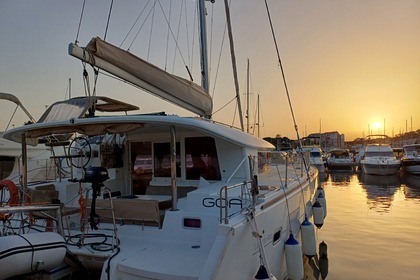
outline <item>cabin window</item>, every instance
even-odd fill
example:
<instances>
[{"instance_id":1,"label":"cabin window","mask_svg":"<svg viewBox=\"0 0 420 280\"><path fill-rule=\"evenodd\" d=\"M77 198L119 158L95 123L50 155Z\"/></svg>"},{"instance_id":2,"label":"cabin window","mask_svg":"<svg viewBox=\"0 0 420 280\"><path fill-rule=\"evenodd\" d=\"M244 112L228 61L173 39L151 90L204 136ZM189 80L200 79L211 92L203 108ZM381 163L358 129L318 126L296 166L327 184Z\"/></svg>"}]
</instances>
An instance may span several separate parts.
<instances>
[{"instance_id":1,"label":"cabin window","mask_svg":"<svg viewBox=\"0 0 420 280\"><path fill-rule=\"evenodd\" d=\"M281 231L280 230L276 231L273 235L273 244L277 244L275 243L279 242L281 234Z\"/></svg>"},{"instance_id":2,"label":"cabin window","mask_svg":"<svg viewBox=\"0 0 420 280\"><path fill-rule=\"evenodd\" d=\"M310 151L310 156L313 157L321 157L321 153L317 151L312 151L311 153Z\"/></svg>"},{"instance_id":3,"label":"cabin window","mask_svg":"<svg viewBox=\"0 0 420 280\"><path fill-rule=\"evenodd\" d=\"M170 143L154 143L154 177L171 177L171 158ZM176 144L176 177L181 177L180 160L180 144L178 141Z\"/></svg>"},{"instance_id":4,"label":"cabin window","mask_svg":"<svg viewBox=\"0 0 420 280\"><path fill-rule=\"evenodd\" d=\"M367 152L365 153L365 157L394 157L394 155L392 151L386 152L388 151L375 151L373 152Z\"/></svg>"},{"instance_id":5,"label":"cabin window","mask_svg":"<svg viewBox=\"0 0 420 280\"><path fill-rule=\"evenodd\" d=\"M185 149L186 171L186 179L191 180L197 180L201 177L207 180L221 180L221 176L217 152L214 138L208 137L191 137L189 138L185 138Z\"/></svg>"},{"instance_id":6,"label":"cabin window","mask_svg":"<svg viewBox=\"0 0 420 280\"><path fill-rule=\"evenodd\" d=\"M152 178L153 171L152 168L152 142L132 142L131 145L131 166L132 182L133 194L137 194L144 195L149 184Z\"/></svg>"}]
</instances>

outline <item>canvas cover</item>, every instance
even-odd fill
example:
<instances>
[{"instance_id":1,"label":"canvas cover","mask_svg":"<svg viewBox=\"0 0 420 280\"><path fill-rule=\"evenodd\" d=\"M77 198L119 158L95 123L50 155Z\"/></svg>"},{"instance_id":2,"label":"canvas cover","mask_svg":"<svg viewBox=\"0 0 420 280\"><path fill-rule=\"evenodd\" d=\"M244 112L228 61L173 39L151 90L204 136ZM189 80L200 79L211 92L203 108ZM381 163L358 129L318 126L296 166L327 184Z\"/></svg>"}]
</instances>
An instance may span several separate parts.
<instances>
[{"instance_id":1,"label":"canvas cover","mask_svg":"<svg viewBox=\"0 0 420 280\"><path fill-rule=\"evenodd\" d=\"M92 39L84 49L70 43L69 50L70 54L90 64L94 65L151 93L188 110L203 116L211 116L212 112L212 100L210 95L200 86L192 82L180 77L169 73L144 60L97 37Z\"/></svg>"}]
</instances>

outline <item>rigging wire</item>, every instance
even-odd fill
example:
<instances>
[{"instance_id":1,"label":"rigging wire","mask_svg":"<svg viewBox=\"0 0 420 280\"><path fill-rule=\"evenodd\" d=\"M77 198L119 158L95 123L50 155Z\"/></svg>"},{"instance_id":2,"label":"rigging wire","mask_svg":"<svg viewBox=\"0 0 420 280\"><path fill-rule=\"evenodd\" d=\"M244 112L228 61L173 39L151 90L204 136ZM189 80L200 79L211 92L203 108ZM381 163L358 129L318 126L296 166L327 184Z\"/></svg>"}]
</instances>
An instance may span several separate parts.
<instances>
[{"instance_id":1,"label":"rigging wire","mask_svg":"<svg viewBox=\"0 0 420 280\"><path fill-rule=\"evenodd\" d=\"M217 113L223 109L231 103L236 100L236 97L233 97L232 99L220 108L217 110L213 112L213 115Z\"/></svg>"},{"instance_id":2,"label":"rigging wire","mask_svg":"<svg viewBox=\"0 0 420 280\"><path fill-rule=\"evenodd\" d=\"M195 38L196 32L194 32L195 28L197 27L198 30L198 24L197 17L198 13L197 9L195 14L194 12L193 22L193 26L192 31L193 29L192 35L191 50L190 67L191 71L193 71L194 61L194 56L195 42L196 42ZM198 8L198 5L197 6Z\"/></svg>"},{"instance_id":3,"label":"rigging wire","mask_svg":"<svg viewBox=\"0 0 420 280\"><path fill-rule=\"evenodd\" d=\"M216 68L215 73L215 77L214 79L212 92L211 95L213 99L216 90L215 89L217 84L219 69L220 69L222 54L223 51L226 34L228 28L227 23L227 21L225 21L224 31L223 32L221 44ZM233 98L224 105L218 109L213 111L213 116L220 111L226 107L235 100L237 104L237 101L238 97L236 96ZM233 118L231 126L235 126L234 125L236 118L236 114L239 106L235 106L235 109L233 113ZM212 14L212 28L213 26L213 12ZM230 0L229 5L229 7L231 2Z\"/></svg>"},{"instance_id":4,"label":"rigging wire","mask_svg":"<svg viewBox=\"0 0 420 280\"><path fill-rule=\"evenodd\" d=\"M219 70L221 62L222 52L224 44L225 39L226 37L227 27L227 23L225 22L224 32L223 32L221 45L219 53L218 62L217 62L215 78L213 85L212 96L213 99L214 97L215 89L216 87ZM235 98L236 100L236 97Z\"/></svg>"},{"instance_id":5,"label":"rigging wire","mask_svg":"<svg viewBox=\"0 0 420 280\"><path fill-rule=\"evenodd\" d=\"M174 38L176 43L177 42L178 42L180 30L181 20L183 11L181 7L180 11L178 23L177 32L176 38ZM176 56L177 53L175 48L174 52L174 56L173 61L172 68L171 72L173 73L175 68L175 64ZM184 0L182 0L182 3L184 3ZM184 63L186 66L185 60ZM181 5L182 7L182 4Z\"/></svg>"},{"instance_id":6,"label":"rigging wire","mask_svg":"<svg viewBox=\"0 0 420 280\"><path fill-rule=\"evenodd\" d=\"M152 9L150 9L139 29L133 39L127 50L128 51L130 51L130 47L131 48L133 44L143 27L150 15L152 11ZM150 2L149 0L148 4Z\"/></svg>"},{"instance_id":7,"label":"rigging wire","mask_svg":"<svg viewBox=\"0 0 420 280\"><path fill-rule=\"evenodd\" d=\"M107 21L105 32L104 36L104 40L105 42L106 38L108 30L110 20L112 8L113 6L113 0L111 0L111 3L108 16Z\"/></svg>"},{"instance_id":8,"label":"rigging wire","mask_svg":"<svg viewBox=\"0 0 420 280\"><path fill-rule=\"evenodd\" d=\"M176 48L175 49L175 54L177 49L181 57L183 63L190 77L191 81L193 81L192 76L188 68L187 64L181 51L178 42L178 33L176 38L175 36L171 27L170 28L170 23L159 0L158 1L158 2L161 8L162 12L167 24L173 39L174 39L175 44ZM174 57L174 65L175 63L175 55ZM182 14L182 9L180 9L181 11ZM173 69L172 72L174 71ZM174 69L174 66L173 67Z\"/></svg>"},{"instance_id":9,"label":"rigging wire","mask_svg":"<svg viewBox=\"0 0 420 280\"><path fill-rule=\"evenodd\" d=\"M292 234L292 225L290 215L291 215L289 205L288 198L286 192L286 188L288 188L288 168L288 159L286 156L286 160L285 165L286 163L285 172L285 184L282 188L284 195L286 203L286 206L288 214L289 228L290 234Z\"/></svg>"},{"instance_id":10,"label":"rigging wire","mask_svg":"<svg viewBox=\"0 0 420 280\"><path fill-rule=\"evenodd\" d=\"M278 46L277 41L274 30L270 13L268 5L267 0L264 0L266 8L268 18L274 43L275 45L278 62L281 70L282 78L285 89L286 94L287 96L288 102L292 117L298 141L298 145L300 149L300 152L302 152L302 144L301 139L299 135L298 128L295 117L292 104L291 105L291 101L287 84L283 67L282 62L280 55ZM302 157L307 175L309 179L309 167L304 157Z\"/></svg>"},{"instance_id":11,"label":"rigging wire","mask_svg":"<svg viewBox=\"0 0 420 280\"><path fill-rule=\"evenodd\" d=\"M155 1L152 7L152 12L151 25L150 29L149 38L147 54L147 61L149 61L149 58L151 46L152 36L154 24L155 12L156 4L156 0Z\"/></svg>"},{"instance_id":12,"label":"rigging wire","mask_svg":"<svg viewBox=\"0 0 420 280\"><path fill-rule=\"evenodd\" d=\"M83 1L83 2L81 14L79 21L79 23L76 37L75 42L76 46L78 42L78 39L81 27L81 24L83 16L85 5L86 0Z\"/></svg>"},{"instance_id":13,"label":"rigging wire","mask_svg":"<svg viewBox=\"0 0 420 280\"><path fill-rule=\"evenodd\" d=\"M143 8L142 10L131 27L124 38L119 47L121 48L125 41L128 37L131 32L145 10L147 6L150 2L152 0L149 0Z\"/></svg>"},{"instance_id":14,"label":"rigging wire","mask_svg":"<svg viewBox=\"0 0 420 280\"><path fill-rule=\"evenodd\" d=\"M172 11L172 1L169 1L169 5L168 20L168 28L166 42L165 60L165 65L164 69L166 72L167 68L168 57L169 43L170 27L170 23Z\"/></svg>"},{"instance_id":15,"label":"rigging wire","mask_svg":"<svg viewBox=\"0 0 420 280\"><path fill-rule=\"evenodd\" d=\"M189 64L189 68L192 68L191 62L190 51L190 45L188 27L189 29L188 22L188 15L186 7L186 3L184 0L183 5L185 16L185 26L186 30L187 52Z\"/></svg>"}]
</instances>

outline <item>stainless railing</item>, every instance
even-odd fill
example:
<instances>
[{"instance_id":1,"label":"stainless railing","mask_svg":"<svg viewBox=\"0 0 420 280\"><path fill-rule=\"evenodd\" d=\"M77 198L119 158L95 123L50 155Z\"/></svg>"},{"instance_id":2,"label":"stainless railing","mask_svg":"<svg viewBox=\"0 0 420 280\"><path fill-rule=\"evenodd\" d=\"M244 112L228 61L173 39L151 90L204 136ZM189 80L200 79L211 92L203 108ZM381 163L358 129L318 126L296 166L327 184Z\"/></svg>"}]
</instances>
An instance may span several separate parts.
<instances>
[{"instance_id":1,"label":"stainless railing","mask_svg":"<svg viewBox=\"0 0 420 280\"><path fill-rule=\"evenodd\" d=\"M241 200L244 200L244 196L248 195L251 196L250 192L246 187L247 185L252 183L252 180L248 181L244 181L244 182L229 186L226 185L220 189L220 208L219 221L221 224L224 220L225 225L226 224L230 223L229 222L228 191L240 187L242 188L241 193ZM223 214L223 207L224 209L224 217ZM249 199L251 202L251 197ZM223 204L224 201L224 206Z\"/></svg>"},{"instance_id":2,"label":"stainless railing","mask_svg":"<svg viewBox=\"0 0 420 280\"><path fill-rule=\"evenodd\" d=\"M35 211L42 212L45 216L54 220L57 224L57 233L58 233L64 237L64 233L61 215L61 205L59 204L49 204L47 205L30 205L16 206L4 207L0 207L0 213L8 214L23 213L27 213ZM53 210L57 211L56 212L56 216L54 217L44 212L45 211L51 211Z\"/></svg>"}]
</instances>

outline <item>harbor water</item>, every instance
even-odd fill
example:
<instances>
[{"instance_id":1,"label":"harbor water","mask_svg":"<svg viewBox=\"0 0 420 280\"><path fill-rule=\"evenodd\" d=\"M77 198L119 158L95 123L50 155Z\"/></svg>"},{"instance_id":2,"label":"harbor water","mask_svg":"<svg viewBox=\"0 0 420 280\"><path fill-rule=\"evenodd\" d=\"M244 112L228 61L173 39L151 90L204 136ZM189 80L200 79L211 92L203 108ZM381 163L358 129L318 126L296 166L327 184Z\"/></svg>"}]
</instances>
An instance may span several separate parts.
<instances>
[{"instance_id":1,"label":"harbor water","mask_svg":"<svg viewBox=\"0 0 420 280\"><path fill-rule=\"evenodd\" d=\"M324 187L328 210L323 226L316 230L317 243L325 242L328 247L328 266L323 275L327 275L326 279L364 279L375 280L394 279L409 280L420 279L420 176L397 175L393 176L379 176L367 175L359 172L341 171L336 171L332 173L320 174L320 185ZM313 271L305 274L306 279L323 279L318 271L316 271L317 266L312 265Z\"/></svg>"}]
</instances>

